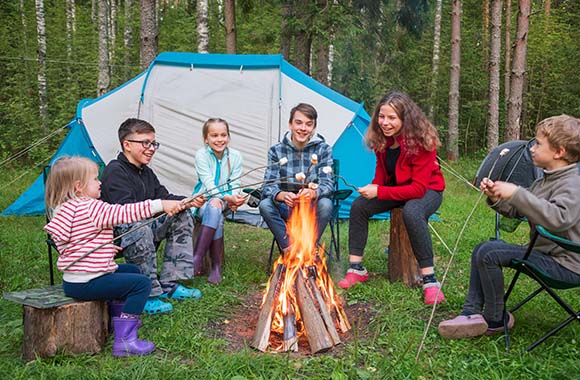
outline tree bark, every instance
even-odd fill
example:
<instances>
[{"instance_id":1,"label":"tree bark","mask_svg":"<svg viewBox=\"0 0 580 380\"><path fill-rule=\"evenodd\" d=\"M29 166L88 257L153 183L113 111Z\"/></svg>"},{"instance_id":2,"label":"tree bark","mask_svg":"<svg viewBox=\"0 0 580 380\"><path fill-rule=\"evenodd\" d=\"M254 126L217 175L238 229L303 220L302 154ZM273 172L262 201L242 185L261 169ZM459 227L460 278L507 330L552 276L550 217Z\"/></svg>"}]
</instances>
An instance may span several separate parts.
<instances>
[{"instance_id":1,"label":"tree bark","mask_svg":"<svg viewBox=\"0 0 580 380\"><path fill-rule=\"evenodd\" d=\"M37 77L38 85L39 107L39 113L42 127L45 131L47 129L48 115L47 85L46 70L46 32L44 6L44 0L35 0L37 28L37 58L38 66Z\"/></svg>"},{"instance_id":2,"label":"tree bark","mask_svg":"<svg viewBox=\"0 0 580 380\"><path fill-rule=\"evenodd\" d=\"M390 220L388 268L387 272L389 281L394 282L400 281L409 287L418 287L423 283L419 266L412 249L410 240L404 222L401 208L395 208L391 210L391 216Z\"/></svg>"},{"instance_id":3,"label":"tree bark","mask_svg":"<svg viewBox=\"0 0 580 380\"><path fill-rule=\"evenodd\" d=\"M307 74L310 75L311 48L312 44L312 36L310 32L312 24L312 19L309 8L310 1L306 0L302 0L299 5L299 9L296 17L302 21L299 28L295 31L294 46L294 57L293 62L298 69Z\"/></svg>"},{"instance_id":4,"label":"tree bark","mask_svg":"<svg viewBox=\"0 0 580 380\"><path fill-rule=\"evenodd\" d=\"M292 34L288 20L292 17L293 9L291 2L287 0L282 3L281 10L282 15L281 30L281 47L280 52L287 61L291 60L290 59L290 51L292 39Z\"/></svg>"},{"instance_id":5,"label":"tree bark","mask_svg":"<svg viewBox=\"0 0 580 380\"><path fill-rule=\"evenodd\" d=\"M109 30L108 24L109 12L107 0L99 0L98 5L98 33L99 37L98 46L98 67L99 69L97 87L97 96L100 96L109 91L110 81L110 77L109 44L108 32Z\"/></svg>"},{"instance_id":6,"label":"tree bark","mask_svg":"<svg viewBox=\"0 0 580 380\"><path fill-rule=\"evenodd\" d=\"M501 41L502 0L492 0L491 7L491 27L490 46L489 69L489 90L488 113L487 144L488 151L490 151L498 145L499 139L499 104L500 82L500 63Z\"/></svg>"},{"instance_id":7,"label":"tree bark","mask_svg":"<svg viewBox=\"0 0 580 380\"><path fill-rule=\"evenodd\" d=\"M116 22L117 16L117 0L109 0L110 7L109 22L109 58L110 62L113 62L115 53L116 40L117 20Z\"/></svg>"},{"instance_id":8,"label":"tree bark","mask_svg":"<svg viewBox=\"0 0 580 380\"><path fill-rule=\"evenodd\" d=\"M67 0L65 5L66 9L66 41L67 61L70 62L72 61L72 53L74 42L74 35L76 31L76 19L75 4L75 0ZM68 77L70 81L70 66L68 66Z\"/></svg>"},{"instance_id":9,"label":"tree bark","mask_svg":"<svg viewBox=\"0 0 580 380\"><path fill-rule=\"evenodd\" d=\"M452 5L451 38L451 52L450 75L449 104L449 111L447 151L447 158L452 161L458 160L458 139L459 129L458 125L459 119L459 92L460 70L461 21L462 5L460 0L453 0Z\"/></svg>"},{"instance_id":10,"label":"tree bark","mask_svg":"<svg viewBox=\"0 0 580 380\"><path fill-rule=\"evenodd\" d=\"M506 0L506 8L505 23L506 27L505 36L505 57L504 80L504 99L506 110L510 93L510 78L511 56L511 48L512 50L511 41L511 0Z\"/></svg>"},{"instance_id":11,"label":"tree bark","mask_svg":"<svg viewBox=\"0 0 580 380\"><path fill-rule=\"evenodd\" d=\"M506 139L509 141L516 140L520 137L523 91L524 87L524 78L526 69L527 40L529 28L529 19L531 7L531 0L519 0L518 9L519 7L516 31L515 43L512 66L510 89L510 96L508 101L507 126Z\"/></svg>"},{"instance_id":12,"label":"tree bark","mask_svg":"<svg viewBox=\"0 0 580 380\"><path fill-rule=\"evenodd\" d=\"M432 65L430 93L430 102L428 114L429 119L433 122L435 121L435 107L437 96L439 64L440 60L440 44L441 26L442 4L442 0L437 0L434 24L433 50Z\"/></svg>"},{"instance_id":13,"label":"tree bark","mask_svg":"<svg viewBox=\"0 0 580 380\"><path fill-rule=\"evenodd\" d=\"M125 80L130 79L132 73L130 67L132 62L131 59L131 52L133 44L132 18L133 12L133 0L125 0L124 10L125 22L123 39L124 53L124 76Z\"/></svg>"},{"instance_id":14,"label":"tree bark","mask_svg":"<svg viewBox=\"0 0 580 380\"><path fill-rule=\"evenodd\" d=\"M143 70L147 69L156 56L158 49L158 32L156 18L156 7L155 0L140 0L140 20L141 24L140 33L140 63Z\"/></svg>"},{"instance_id":15,"label":"tree bark","mask_svg":"<svg viewBox=\"0 0 580 380\"><path fill-rule=\"evenodd\" d=\"M236 20L235 11L235 0L224 0L224 16L225 22L226 44L226 52L229 54L236 54L237 48Z\"/></svg>"},{"instance_id":16,"label":"tree bark","mask_svg":"<svg viewBox=\"0 0 580 380\"><path fill-rule=\"evenodd\" d=\"M488 50L489 30L489 0L483 0L483 4L482 11L483 14L482 21L482 51L483 56L482 57L483 66L487 71L488 67L488 58L489 54Z\"/></svg>"},{"instance_id":17,"label":"tree bark","mask_svg":"<svg viewBox=\"0 0 580 380\"><path fill-rule=\"evenodd\" d=\"M208 0L197 0L197 23L198 43L198 47L197 49L199 53L209 53L208 46L209 48L209 34L208 11Z\"/></svg>"},{"instance_id":18,"label":"tree bark","mask_svg":"<svg viewBox=\"0 0 580 380\"><path fill-rule=\"evenodd\" d=\"M317 0L318 18L319 31L317 34L317 55L316 78L319 82L325 85L329 85L329 69L328 65L329 59L329 49L333 28L330 9L329 10L330 5L327 0Z\"/></svg>"}]
</instances>

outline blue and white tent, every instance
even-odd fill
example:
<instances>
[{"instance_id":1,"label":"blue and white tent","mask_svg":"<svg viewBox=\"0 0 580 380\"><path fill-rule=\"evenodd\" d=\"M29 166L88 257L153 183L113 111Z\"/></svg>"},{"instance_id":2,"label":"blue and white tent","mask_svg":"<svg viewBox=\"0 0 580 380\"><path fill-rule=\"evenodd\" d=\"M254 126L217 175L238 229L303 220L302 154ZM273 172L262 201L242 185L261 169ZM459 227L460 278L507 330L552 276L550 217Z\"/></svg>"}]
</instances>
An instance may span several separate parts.
<instances>
[{"instance_id":1,"label":"blue and white tent","mask_svg":"<svg viewBox=\"0 0 580 380\"><path fill-rule=\"evenodd\" d=\"M363 106L312 79L285 61L281 55L237 55L178 53L160 53L147 70L123 85L97 99L86 99L79 102L75 117L69 124L70 131L50 162L63 155L79 155L89 157L98 162L108 163L120 150L117 134L118 127L126 118L135 117L149 121L156 129L156 138L162 144L151 165L163 184L173 193L189 195L197 181L194 168L194 152L203 146L201 130L204 121L211 117L221 117L229 122L232 135L231 146L243 153L245 170L266 165L268 148L280 140L288 128L288 120L290 109L300 102L311 103L319 114L317 132L323 135L334 150L334 156L340 160L340 174L356 186L363 186L372 180L375 163L373 154L364 147L363 136L371 119ZM4 211L2 215L35 215L44 214L42 174L28 190ZM259 170L244 179L249 183L260 182L263 174ZM341 217L347 217L353 195L341 208Z\"/></svg>"}]
</instances>

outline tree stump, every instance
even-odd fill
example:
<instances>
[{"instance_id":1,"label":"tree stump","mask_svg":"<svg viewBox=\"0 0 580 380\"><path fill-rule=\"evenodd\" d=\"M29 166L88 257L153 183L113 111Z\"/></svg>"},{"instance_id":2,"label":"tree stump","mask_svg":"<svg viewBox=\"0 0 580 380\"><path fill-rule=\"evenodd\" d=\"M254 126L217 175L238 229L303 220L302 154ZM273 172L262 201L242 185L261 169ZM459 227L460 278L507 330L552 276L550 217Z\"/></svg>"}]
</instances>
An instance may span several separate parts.
<instances>
[{"instance_id":1,"label":"tree stump","mask_svg":"<svg viewBox=\"0 0 580 380\"><path fill-rule=\"evenodd\" d=\"M202 274L207 274L210 272L211 268L211 260L209 254L209 249L204 256L203 264L202 269ZM194 217L193 245L193 247L195 251L195 246L197 242L197 237L199 229L201 225L201 221ZM225 263L225 245L224 243L224 249L221 250L222 267Z\"/></svg>"},{"instance_id":2,"label":"tree stump","mask_svg":"<svg viewBox=\"0 0 580 380\"><path fill-rule=\"evenodd\" d=\"M396 208L391 210L390 227L390 234L388 262L388 280L392 282L400 281L404 283L409 287L417 287L422 285L422 279L420 270L412 249L410 241L404 222L401 208Z\"/></svg>"},{"instance_id":3,"label":"tree stump","mask_svg":"<svg viewBox=\"0 0 580 380\"><path fill-rule=\"evenodd\" d=\"M62 351L69 354L96 353L100 352L106 340L108 332L108 310L106 301L92 301L88 302L75 302L65 305L43 309L23 305L23 323L24 327L23 346L23 360L28 361L34 360L36 356L43 357L51 357Z\"/></svg>"},{"instance_id":4,"label":"tree stump","mask_svg":"<svg viewBox=\"0 0 580 380\"><path fill-rule=\"evenodd\" d=\"M3 294L5 299L23 304L23 359L28 362L38 357L51 357L62 351L70 354L97 353L101 351L107 337L109 315L106 301L93 301L87 302L77 301L64 295L62 285L55 285L43 288L31 289Z\"/></svg>"}]
</instances>

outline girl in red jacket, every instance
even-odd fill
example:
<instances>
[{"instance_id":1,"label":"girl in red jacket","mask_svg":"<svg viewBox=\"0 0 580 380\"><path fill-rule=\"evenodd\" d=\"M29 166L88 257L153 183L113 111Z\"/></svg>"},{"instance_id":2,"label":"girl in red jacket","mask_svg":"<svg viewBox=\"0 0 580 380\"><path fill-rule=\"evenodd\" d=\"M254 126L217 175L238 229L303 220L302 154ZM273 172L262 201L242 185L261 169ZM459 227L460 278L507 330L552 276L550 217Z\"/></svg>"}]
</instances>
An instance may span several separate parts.
<instances>
[{"instance_id":1,"label":"girl in red jacket","mask_svg":"<svg viewBox=\"0 0 580 380\"><path fill-rule=\"evenodd\" d=\"M47 212L51 220L43 229L50 233L59 251L57 266L63 273L63 289L66 296L82 300L104 300L117 301L111 304L112 319L115 337L113 345L113 356L147 355L155 349L154 343L137 339L137 331L141 325L140 318L151 288L151 282L147 276L140 274L139 267L131 264L118 264L114 261L116 253L120 248L113 244L113 226L117 224L137 222L163 211L171 216L191 206L176 200L150 200L122 205L118 204L112 205L99 200L101 183L98 178L98 166L88 158L74 157L63 157L55 161L46 182L45 197Z\"/></svg>"},{"instance_id":2,"label":"girl in red jacket","mask_svg":"<svg viewBox=\"0 0 580 380\"><path fill-rule=\"evenodd\" d=\"M346 289L368 279L368 272L362 265L362 259L368 236L368 221L373 215L387 211L397 207L402 207L404 221L415 256L419 264L423 278L424 300L425 304L442 303L444 297L434 273L432 242L428 227L428 219L441 205L445 182L436 157L436 149L440 144L437 131L418 106L412 101L408 95L400 92L391 92L380 100L375 110L365 137L367 146L376 153L376 166L373 183L357 189L361 195L353 203L350 210L349 229L349 243L350 265L345 277L339 283L339 287Z\"/></svg>"}]
</instances>

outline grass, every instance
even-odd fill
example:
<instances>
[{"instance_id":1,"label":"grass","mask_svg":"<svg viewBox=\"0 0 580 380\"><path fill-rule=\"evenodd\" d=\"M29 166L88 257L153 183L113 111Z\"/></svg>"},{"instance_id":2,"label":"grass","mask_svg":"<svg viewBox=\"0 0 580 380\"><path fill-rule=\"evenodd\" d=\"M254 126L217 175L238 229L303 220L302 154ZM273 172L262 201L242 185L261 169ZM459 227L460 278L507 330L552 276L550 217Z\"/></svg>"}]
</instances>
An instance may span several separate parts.
<instances>
[{"instance_id":1,"label":"grass","mask_svg":"<svg viewBox=\"0 0 580 380\"><path fill-rule=\"evenodd\" d=\"M267 280L265 269L271 238L269 231L238 224L226 224L226 262L224 282L218 286L209 286L203 277L192 281L205 294L201 301L174 303L174 311L168 315L144 318L141 336L153 340L158 348L155 354L147 357L116 359L110 355L111 339L101 354L73 356L63 354L25 364L20 359L22 336L22 310L19 304L0 299L0 374L10 379L282 379L574 379L580 371L580 331L577 324L566 328L531 353L521 352L526 346L562 319L564 315L548 296L542 294L516 313L517 322L512 334L512 349L506 353L501 336L460 341L443 340L436 332L438 322L461 311L468 283L470 252L476 244L493 236L493 212L482 203L477 209L462 238L445 285L446 302L438 307L419 360L414 359L432 308L421 304L421 291L386 281L387 255L383 252L388 243L388 222L372 222L364 263L371 273L369 282L343 293L348 305L360 306L367 315L351 321L354 329L353 337L341 347L325 354L303 357L281 354L263 354L246 347L236 350L229 349L231 343L218 332L225 323L237 323L230 317L248 296L262 291ZM49 280L43 217L0 217L0 293L47 285ZM455 239L479 194L445 172L448 186L435 228L451 249L455 244ZM0 186L0 209L4 209L32 182L35 174L29 174L7 187ZM340 262L329 260L330 272L336 282L347 268L348 224L341 223L342 255ZM448 264L450 254L435 237L436 272L441 277ZM474 159L461 161L453 167L468 178L472 178L479 163ZM527 228L521 225L515 233L502 235L507 241L523 244L527 241ZM521 297L533 284L526 278L516 289L514 297ZM580 294L574 290L564 293L576 308L580 308ZM7 181L23 171L3 169L0 173ZM506 277L511 279L511 271L506 271Z\"/></svg>"}]
</instances>

